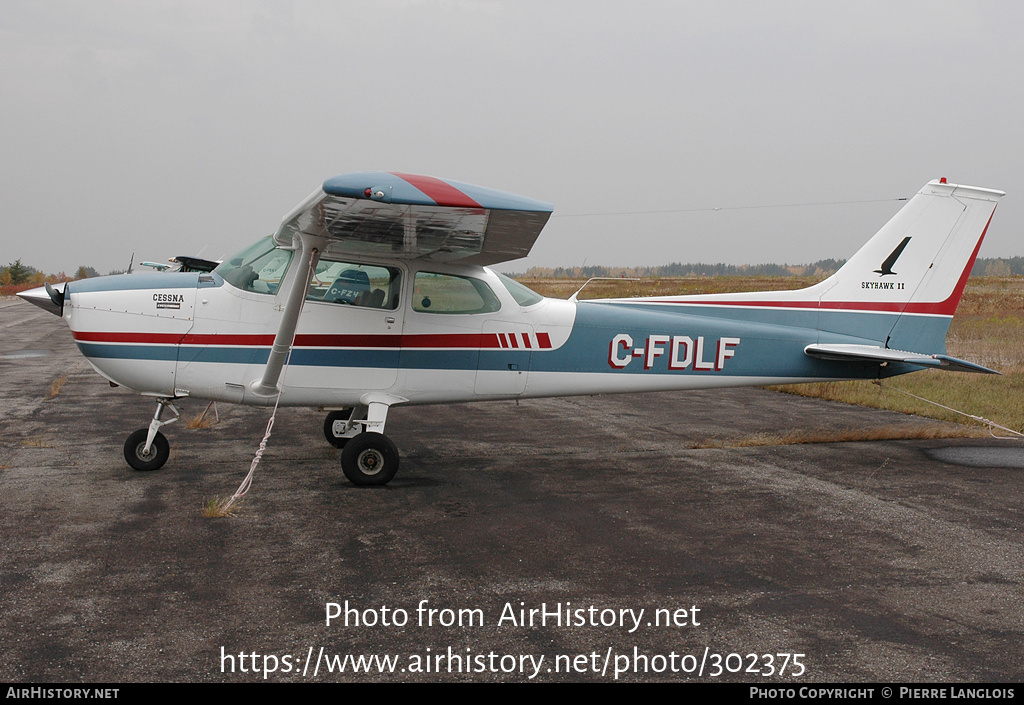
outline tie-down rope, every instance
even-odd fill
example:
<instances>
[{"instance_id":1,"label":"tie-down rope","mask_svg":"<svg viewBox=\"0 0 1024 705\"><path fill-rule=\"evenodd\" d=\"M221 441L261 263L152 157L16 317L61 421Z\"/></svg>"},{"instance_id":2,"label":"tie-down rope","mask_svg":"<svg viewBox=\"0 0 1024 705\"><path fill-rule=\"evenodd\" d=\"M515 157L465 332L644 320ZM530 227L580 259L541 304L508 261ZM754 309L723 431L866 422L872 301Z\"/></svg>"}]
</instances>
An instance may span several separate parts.
<instances>
[{"instance_id":1,"label":"tie-down rope","mask_svg":"<svg viewBox=\"0 0 1024 705\"><path fill-rule=\"evenodd\" d=\"M987 418L967 413L889 385L883 383L879 380L872 380L872 383L877 385L885 389L889 389L939 407L960 415L967 417L987 425L988 431L992 437L999 439L1017 440L1020 438L1024 438L1024 434L996 423ZM993 431L997 428L1002 430L1014 435L1013 436L997 435Z\"/></svg>"},{"instance_id":2,"label":"tie-down rope","mask_svg":"<svg viewBox=\"0 0 1024 705\"><path fill-rule=\"evenodd\" d=\"M254 456L248 473L236 491L221 508L221 512L226 514L235 501L241 499L250 489L255 472L266 449L271 434L283 389L286 376L294 346L294 333L278 384L278 392L271 416L269 420L263 437ZM309 263L309 273L306 278L307 284L315 273L313 263L317 253L317 249L313 248Z\"/></svg>"}]
</instances>

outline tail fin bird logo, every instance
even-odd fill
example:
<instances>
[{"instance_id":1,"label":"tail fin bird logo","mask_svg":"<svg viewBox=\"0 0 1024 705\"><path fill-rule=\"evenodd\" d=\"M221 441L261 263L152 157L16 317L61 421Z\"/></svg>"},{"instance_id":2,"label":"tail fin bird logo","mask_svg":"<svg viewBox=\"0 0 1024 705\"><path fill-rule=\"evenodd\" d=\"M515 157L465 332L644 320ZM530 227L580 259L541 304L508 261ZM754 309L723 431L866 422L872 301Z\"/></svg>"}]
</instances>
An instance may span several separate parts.
<instances>
[{"instance_id":1,"label":"tail fin bird logo","mask_svg":"<svg viewBox=\"0 0 1024 705\"><path fill-rule=\"evenodd\" d=\"M880 276L895 275L896 273L892 271L892 267L905 249L912 237L905 237L901 242L884 261L881 265L879 269L874 270L875 274L879 272Z\"/></svg>"}]
</instances>

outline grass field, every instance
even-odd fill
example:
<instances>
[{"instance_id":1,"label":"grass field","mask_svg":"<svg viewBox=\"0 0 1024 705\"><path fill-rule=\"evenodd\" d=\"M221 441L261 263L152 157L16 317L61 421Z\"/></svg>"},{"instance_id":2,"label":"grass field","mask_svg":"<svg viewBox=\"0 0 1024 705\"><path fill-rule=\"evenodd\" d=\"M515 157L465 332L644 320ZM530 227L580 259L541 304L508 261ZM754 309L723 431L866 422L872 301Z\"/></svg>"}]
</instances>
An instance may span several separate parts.
<instances>
[{"instance_id":1,"label":"grass field","mask_svg":"<svg viewBox=\"0 0 1024 705\"><path fill-rule=\"evenodd\" d=\"M1001 376L928 370L889 379L885 384L1024 433L1024 277L975 277L969 279L964 295L947 336L947 353L1001 371ZM796 277L685 277L678 278L594 281L584 289L579 299L798 289L815 283L817 279ZM772 387L773 390L886 409L944 420L979 425L976 421L866 381L850 381ZM547 296L566 298L582 286L587 279L522 278L523 283Z\"/></svg>"}]
</instances>

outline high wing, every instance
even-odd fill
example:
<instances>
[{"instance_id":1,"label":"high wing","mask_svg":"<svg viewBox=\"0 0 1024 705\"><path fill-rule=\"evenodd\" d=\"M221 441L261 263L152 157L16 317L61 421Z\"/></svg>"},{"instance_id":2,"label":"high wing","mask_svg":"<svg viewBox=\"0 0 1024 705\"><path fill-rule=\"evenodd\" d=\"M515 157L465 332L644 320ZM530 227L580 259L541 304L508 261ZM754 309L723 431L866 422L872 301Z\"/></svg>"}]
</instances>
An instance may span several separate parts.
<instances>
[{"instance_id":1,"label":"high wing","mask_svg":"<svg viewBox=\"0 0 1024 705\"><path fill-rule=\"evenodd\" d=\"M359 172L332 177L284 218L274 237L278 245L289 246L299 232L326 237L332 252L414 259L421 258L486 265L517 259L527 255L554 209L551 204L495 190L432 177L390 172Z\"/></svg>"}]
</instances>

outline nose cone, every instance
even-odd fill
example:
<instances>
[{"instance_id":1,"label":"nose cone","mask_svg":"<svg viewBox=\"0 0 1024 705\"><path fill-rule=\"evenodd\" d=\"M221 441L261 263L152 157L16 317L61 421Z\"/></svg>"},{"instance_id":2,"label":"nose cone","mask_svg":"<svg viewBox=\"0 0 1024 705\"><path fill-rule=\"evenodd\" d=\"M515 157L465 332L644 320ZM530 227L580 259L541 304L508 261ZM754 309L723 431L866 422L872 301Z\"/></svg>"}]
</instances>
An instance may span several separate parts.
<instances>
[{"instance_id":1,"label":"nose cone","mask_svg":"<svg viewBox=\"0 0 1024 705\"><path fill-rule=\"evenodd\" d=\"M62 317L63 313L64 292L65 286L64 282L53 286L47 285L33 289L18 293L17 296L58 316Z\"/></svg>"}]
</instances>

